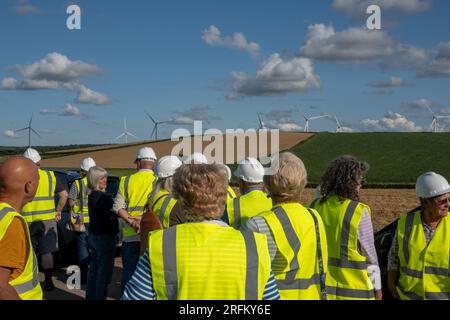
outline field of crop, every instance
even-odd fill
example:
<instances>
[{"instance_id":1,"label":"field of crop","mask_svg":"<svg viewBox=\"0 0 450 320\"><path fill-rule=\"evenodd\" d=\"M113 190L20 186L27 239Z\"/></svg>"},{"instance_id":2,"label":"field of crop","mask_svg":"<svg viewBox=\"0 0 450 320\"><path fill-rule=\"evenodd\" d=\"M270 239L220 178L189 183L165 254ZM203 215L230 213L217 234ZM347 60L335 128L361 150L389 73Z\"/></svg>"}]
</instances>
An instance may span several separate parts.
<instances>
[{"instance_id":1,"label":"field of crop","mask_svg":"<svg viewBox=\"0 0 450 320\"><path fill-rule=\"evenodd\" d=\"M360 133L342 134L320 133L291 149L297 155L303 160L308 171L308 181L314 184L319 182L320 178L330 161L341 155L353 155L360 159L369 162L370 168L367 177L367 183L388 188L391 185L413 185L420 174L430 171L435 171L450 179L450 133L435 134L431 133Z\"/></svg>"}]
</instances>

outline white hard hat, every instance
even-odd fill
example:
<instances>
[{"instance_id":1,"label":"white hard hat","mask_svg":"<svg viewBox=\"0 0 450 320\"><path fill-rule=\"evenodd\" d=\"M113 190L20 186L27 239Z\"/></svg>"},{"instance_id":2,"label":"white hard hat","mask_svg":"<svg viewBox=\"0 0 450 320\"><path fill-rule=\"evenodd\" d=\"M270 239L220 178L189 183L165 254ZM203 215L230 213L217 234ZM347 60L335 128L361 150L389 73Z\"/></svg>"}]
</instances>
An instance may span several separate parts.
<instances>
[{"instance_id":1,"label":"white hard hat","mask_svg":"<svg viewBox=\"0 0 450 320\"><path fill-rule=\"evenodd\" d=\"M226 169L227 173L228 180L230 181L232 177L231 169L225 164L222 164L225 169Z\"/></svg>"},{"instance_id":2,"label":"white hard hat","mask_svg":"<svg viewBox=\"0 0 450 320\"><path fill-rule=\"evenodd\" d=\"M160 178L166 178L172 176L179 167L183 164L179 158L175 156L171 155L167 156L165 156L160 159L157 164L155 172L157 177Z\"/></svg>"},{"instance_id":3,"label":"white hard hat","mask_svg":"<svg viewBox=\"0 0 450 320\"><path fill-rule=\"evenodd\" d=\"M29 159L32 161L36 164L40 162L41 161L41 157L38 151L32 148L28 148L24 153L23 155L24 157Z\"/></svg>"},{"instance_id":4,"label":"white hard hat","mask_svg":"<svg viewBox=\"0 0 450 320\"><path fill-rule=\"evenodd\" d=\"M198 152L196 152L186 157L183 162L185 163L183 164L208 164L208 159L202 154Z\"/></svg>"},{"instance_id":5,"label":"white hard hat","mask_svg":"<svg viewBox=\"0 0 450 320\"><path fill-rule=\"evenodd\" d=\"M416 186L416 193L417 197L425 199L437 197L450 192L450 186L447 180L442 176L433 172L429 172L422 175L417 179Z\"/></svg>"},{"instance_id":6,"label":"white hard hat","mask_svg":"<svg viewBox=\"0 0 450 320\"><path fill-rule=\"evenodd\" d=\"M248 157L238 162L239 166L235 173L236 176L244 181L252 183L259 183L263 182L263 179L265 172L264 168L260 162L256 159L251 157Z\"/></svg>"},{"instance_id":7,"label":"white hard hat","mask_svg":"<svg viewBox=\"0 0 450 320\"><path fill-rule=\"evenodd\" d=\"M80 166L80 168L84 171L89 171L89 169L95 166L96 166L96 162L90 157L82 159Z\"/></svg>"},{"instance_id":8,"label":"white hard hat","mask_svg":"<svg viewBox=\"0 0 450 320\"><path fill-rule=\"evenodd\" d=\"M136 160L149 160L156 161L157 159L156 155L153 149L149 147L145 147L138 149L136 156Z\"/></svg>"}]
</instances>

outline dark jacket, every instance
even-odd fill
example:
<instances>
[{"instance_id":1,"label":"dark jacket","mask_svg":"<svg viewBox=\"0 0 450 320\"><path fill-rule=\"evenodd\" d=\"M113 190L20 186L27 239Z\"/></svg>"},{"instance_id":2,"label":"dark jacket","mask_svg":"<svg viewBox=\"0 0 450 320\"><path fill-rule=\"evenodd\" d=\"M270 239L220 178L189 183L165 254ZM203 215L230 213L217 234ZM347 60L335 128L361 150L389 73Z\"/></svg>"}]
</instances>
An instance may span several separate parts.
<instances>
[{"instance_id":1,"label":"dark jacket","mask_svg":"<svg viewBox=\"0 0 450 320\"><path fill-rule=\"evenodd\" d=\"M88 206L90 222L89 225L89 233L96 235L114 235L118 234L119 230L118 223L118 218L116 214L112 211L114 201L113 201L112 197L103 192L99 191L93 191L88 197Z\"/></svg>"}]
</instances>

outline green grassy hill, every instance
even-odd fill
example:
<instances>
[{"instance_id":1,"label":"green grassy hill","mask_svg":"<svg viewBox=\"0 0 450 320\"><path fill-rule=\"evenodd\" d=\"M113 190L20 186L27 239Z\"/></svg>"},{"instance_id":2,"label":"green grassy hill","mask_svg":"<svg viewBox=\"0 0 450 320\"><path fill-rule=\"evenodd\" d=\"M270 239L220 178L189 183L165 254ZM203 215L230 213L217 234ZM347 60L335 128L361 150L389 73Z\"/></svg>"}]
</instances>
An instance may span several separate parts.
<instances>
[{"instance_id":1,"label":"green grassy hill","mask_svg":"<svg viewBox=\"0 0 450 320\"><path fill-rule=\"evenodd\" d=\"M319 182L321 177L330 161L341 155L352 155L369 163L371 167L367 177L367 183L372 184L414 184L419 175L428 171L434 171L441 174L450 180L450 133L433 134L429 133L360 133L342 134L321 133L298 145L291 150L303 160L308 171L308 182L314 184Z\"/></svg>"}]
</instances>

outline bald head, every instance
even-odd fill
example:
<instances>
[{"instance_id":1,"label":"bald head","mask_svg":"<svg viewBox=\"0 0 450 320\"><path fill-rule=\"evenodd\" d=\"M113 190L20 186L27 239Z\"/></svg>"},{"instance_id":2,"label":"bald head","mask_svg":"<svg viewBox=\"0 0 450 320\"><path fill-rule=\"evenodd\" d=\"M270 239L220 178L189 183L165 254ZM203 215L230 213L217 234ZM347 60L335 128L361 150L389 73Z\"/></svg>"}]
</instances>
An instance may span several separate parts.
<instances>
[{"instance_id":1,"label":"bald head","mask_svg":"<svg viewBox=\"0 0 450 320\"><path fill-rule=\"evenodd\" d=\"M25 204L31 201L34 197L38 186L39 178L38 167L30 160L24 157L11 157L4 161L0 166L0 198L4 201L14 206L16 210L20 211ZM17 206L21 206L18 210Z\"/></svg>"}]
</instances>

